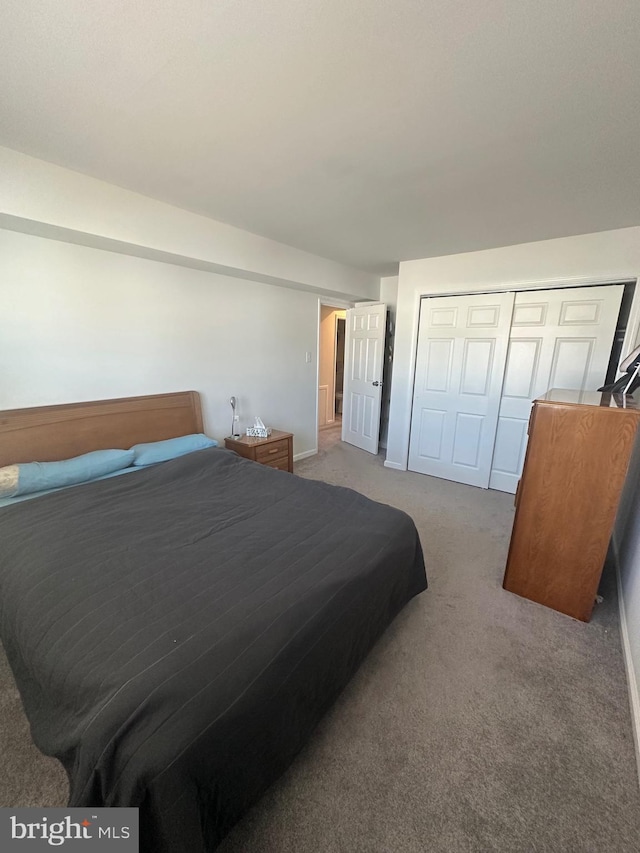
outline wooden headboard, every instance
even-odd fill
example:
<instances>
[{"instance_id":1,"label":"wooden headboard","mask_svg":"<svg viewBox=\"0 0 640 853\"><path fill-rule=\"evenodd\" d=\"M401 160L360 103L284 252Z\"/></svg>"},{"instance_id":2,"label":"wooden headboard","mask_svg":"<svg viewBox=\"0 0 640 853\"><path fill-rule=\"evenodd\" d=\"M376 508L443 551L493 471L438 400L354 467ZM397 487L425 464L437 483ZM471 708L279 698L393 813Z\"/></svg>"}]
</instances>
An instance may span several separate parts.
<instances>
[{"instance_id":1,"label":"wooden headboard","mask_svg":"<svg viewBox=\"0 0 640 853\"><path fill-rule=\"evenodd\" d=\"M115 448L126 449L137 443L161 440L191 433L202 433L203 425L199 393L193 391L183 392L0 411L0 466L29 461L51 461L73 457L93 450Z\"/></svg>"}]
</instances>

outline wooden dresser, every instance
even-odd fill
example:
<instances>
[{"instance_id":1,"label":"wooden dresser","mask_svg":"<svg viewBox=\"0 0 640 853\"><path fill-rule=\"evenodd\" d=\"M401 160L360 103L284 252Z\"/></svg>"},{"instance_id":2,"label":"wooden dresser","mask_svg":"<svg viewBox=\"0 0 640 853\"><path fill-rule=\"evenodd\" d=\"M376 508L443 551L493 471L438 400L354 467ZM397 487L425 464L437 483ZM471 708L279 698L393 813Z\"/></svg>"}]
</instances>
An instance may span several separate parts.
<instances>
[{"instance_id":1,"label":"wooden dresser","mask_svg":"<svg viewBox=\"0 0 640 853\"><path fill-rule=\"evenodd\" d=\"M237 438L225 438L225 447L244 457L277 469L293 473L293 434L274 429L268 438L259 438L244 436Z\"/></svg>"},{"instance_id":2,"label":"wooden dresser","mask_svg":"<svg viewBox=\"0 0 640 853\"><path fill-rule=\"evenodd\" d=\"M529 440L523 472L516 495L516 511L503 586L507 590L583 621L590 619L640 418L640 413L633 400L616 395L554 389L534 402L529 423Z\"/></svg>"}]
</instances>

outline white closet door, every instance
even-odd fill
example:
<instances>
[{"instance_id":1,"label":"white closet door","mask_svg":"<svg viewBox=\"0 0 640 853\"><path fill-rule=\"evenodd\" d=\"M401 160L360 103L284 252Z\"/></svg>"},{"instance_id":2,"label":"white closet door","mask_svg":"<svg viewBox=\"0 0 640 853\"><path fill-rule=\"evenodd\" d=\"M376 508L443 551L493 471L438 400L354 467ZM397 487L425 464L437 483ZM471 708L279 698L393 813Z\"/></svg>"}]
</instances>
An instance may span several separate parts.
<instances>
[{"instance_id":1,"label":"white closet door","mask_svg":"<svg viewBox=\"0 0 640 853\"><path fill-rule=\"evenodd\" d=\"M514 296L512 292L468 296L427 298L422 300L421 308L408 466L410 470L485 488L488 487Z\"/></svg>"},{"instance_id":2,"label":"white closet door","mask_svg":"<svg viewBox=\"0 0 640 853\"><path fill-rule=\"evenodd\" d=\"M520 292L516 293L505 375L489 484L491 488L514 493L522 471L527 441L527 428L532 401L551 388L595 390L604 383L624 289L622 285Z\"/></svg>"}]
</instances>

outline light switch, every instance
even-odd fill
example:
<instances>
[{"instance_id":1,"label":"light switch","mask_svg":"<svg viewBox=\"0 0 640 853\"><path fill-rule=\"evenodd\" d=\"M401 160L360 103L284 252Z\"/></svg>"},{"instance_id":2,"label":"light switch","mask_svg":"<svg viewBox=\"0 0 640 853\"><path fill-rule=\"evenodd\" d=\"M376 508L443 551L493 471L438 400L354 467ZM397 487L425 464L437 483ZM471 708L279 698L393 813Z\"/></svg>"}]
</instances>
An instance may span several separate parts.
<instances>
[{"instance_id":1,"label":"light switch","mask_svg":"<svg viewBox=\"0 0 640 853\"><path fill-rule=\"evenodd\" d=\"M305 355L305 362L307 363L311 363L312 357L312 353L309 351L307 351Z\"/></svg>"}]
</instances>

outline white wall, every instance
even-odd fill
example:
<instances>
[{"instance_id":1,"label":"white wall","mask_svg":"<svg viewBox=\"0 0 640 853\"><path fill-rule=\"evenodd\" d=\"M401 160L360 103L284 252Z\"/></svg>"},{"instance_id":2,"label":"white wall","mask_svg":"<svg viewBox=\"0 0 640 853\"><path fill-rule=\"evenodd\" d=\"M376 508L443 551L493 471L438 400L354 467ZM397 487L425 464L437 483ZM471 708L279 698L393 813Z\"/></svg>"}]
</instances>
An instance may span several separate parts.
<instances>
[{"instance_id":1,"label":"white wall","mask_svg":"<svg viewBox=\"0 0 640 853\"><path fill-rule=\"evenodd\" d=\"M328 294L341 300L379 299L378 277L244 231L5 148L0 149L0 408L188 389L202 392L208 430L218 438L230 432L228 397L236 394L245 423L258 414L269 424L295 433L295 455L316 451L318 297Z\"/></svg>"},{"instance_id":2,"label":"white wall","mask_svg":"<svg viewBox=\"0 0 640 853\"><path fill-rule=\"evenodd\" d=\"M258 414L270 426L295 433L294 452L298 454L316 449L316 363L318 298L312 294L218 275L23 234L0 230L0 409L193 389L202 393L206 432L219 439L229 434L231 411L227 398L237 395L242 428ZM305 352L314 353L312 364L305 363Z\"/></svg>"},{"instance_id":3,"label":"white wall","mask_svg":"<svg viewBox=\"0 0 640 853\"><path fill-rule=\"evenodd\" d=\"M379 278L373 275L143 196L0 146L0 227L9 228L132 254L162 258L171 254L174 263L186 265L208 265L211 271L335 295L348 300L379 298Z\"/></svg>"},{"instance_id":4,"label":"white wall","mask_svg":"<svg viewBox=\"0 0 640 853\"><path fill-rule=\"evenodd\" d=\"M422 296L485 291L527 289L542 286L574 285L635 279L640 277L640 226L612 231L545 241L477 252L404 262L400 263L389 428L387 443L387 466L405 470L407 463L412 395L420 300ZM630 322L634 342L637 332L640 300L636 294ZM626 341L625 352L631 345Z\"/></svg>"},{"instance_id":5,"label":"white wall","mask_svg":"<svg viewBox=\"0 0 640 853\"><path fill-rule=\"evenodd\" d=\"M389 315L395 321L395 316L398 294L398 288L399 280L398 276L388 276L380 278L380 301L386 304L388 309Z\"/></svg>"}]
</instances>

